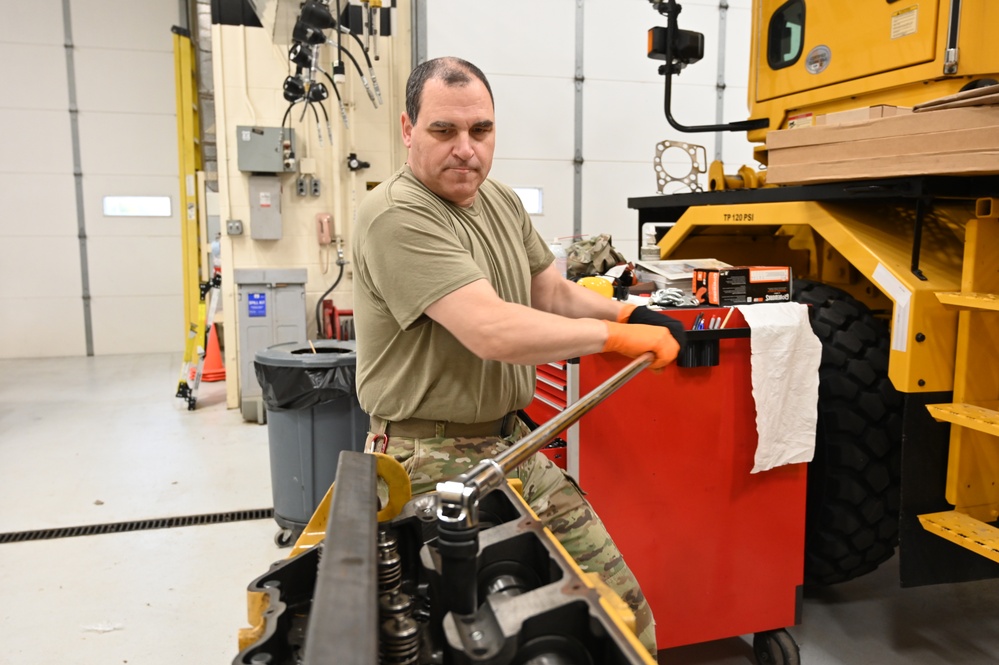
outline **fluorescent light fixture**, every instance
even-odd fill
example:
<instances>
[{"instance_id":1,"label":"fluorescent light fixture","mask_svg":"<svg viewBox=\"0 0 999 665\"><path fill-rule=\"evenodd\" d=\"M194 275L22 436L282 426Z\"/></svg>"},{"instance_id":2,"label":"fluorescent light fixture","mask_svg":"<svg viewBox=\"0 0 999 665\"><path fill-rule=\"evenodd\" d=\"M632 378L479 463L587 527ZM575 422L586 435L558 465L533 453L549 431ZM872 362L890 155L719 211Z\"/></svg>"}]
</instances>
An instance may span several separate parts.
<instances>
[{"instance_id":1,"label":"fluorescent light fixture","mask_svg":"<svg viewBox=\"0 0 999 665\"><path fill-rule=\"evenodd\" d=\"M543 214L543 190L539 187L513 187L514 192L519 196L528 214L539 215Z\"/></svg>"},{"instance_id":2,"label":"fluorescent light fixture","mask_svg":"<svg viewBox=\"0 0 999 665\"><path fill-rule=\"evenodd\" d=\"M103 214L107 217L172 217L171 196L104 196L103 201Z\"/></svg>"}]
</instances>

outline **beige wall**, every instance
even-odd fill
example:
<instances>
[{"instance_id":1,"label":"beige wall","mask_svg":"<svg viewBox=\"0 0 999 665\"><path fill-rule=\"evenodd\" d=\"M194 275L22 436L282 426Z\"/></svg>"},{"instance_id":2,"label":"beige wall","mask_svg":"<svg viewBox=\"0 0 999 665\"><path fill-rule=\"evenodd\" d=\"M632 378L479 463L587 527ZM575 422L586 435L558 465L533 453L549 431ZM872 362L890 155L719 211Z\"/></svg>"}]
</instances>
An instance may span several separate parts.
<instances>
[{"instance_id":1,"label":"beige wall","mask_svg":"<svg viewBox=\"0 0 999 665\"><path fill-rule=\"evenodd\" d=\"M279 127L287 105L282 95L282 82L293 70L287 59L287 44L276 45L264 29L214 25L212 30L217 132L219 155L219 210L222 229L223 311L226 333L227 402L230 407L238 406L240 344L227 343L236 338L238 330L236 292L232 270L246 268L307 268L306 309L308 337L316 339L315 309L318 298L335 282L338 272L335 246L321 248L316 241L315 216L317 212L332 212L348 260L355 207L366 196L368 182L381 182L405 162L405 150L399 138L399 118L404 106L404 86L410 67L409 2L401 2L396 12L396 34L379 42L380 60L373 64L384 104L374 108L348 60L346 85L340 85L351 126L345 129L332 90L326 105L334 132L331 147L323 125L324 140L320 147L311 112L300 122L300 105L292 112L292 126L296 129L297 156L316 159L316 176L321 180L321 197L299 197L295 191L296 173L278 175L281 183L282 238L278 240L256 240L251 237L248 175L239 171L236 152L236 127L241 125ZM348 263L343 279L331 295L337 308L352 309L350 267ZM346 168L346 156L352 152L372 166L353 173ZM226 219L243 220L243 235L225 235ZM362 66L365 62L355 41L343 39ZM325 46L321 59L328 72L333 52Z\"/></svg>"}]
</instances>

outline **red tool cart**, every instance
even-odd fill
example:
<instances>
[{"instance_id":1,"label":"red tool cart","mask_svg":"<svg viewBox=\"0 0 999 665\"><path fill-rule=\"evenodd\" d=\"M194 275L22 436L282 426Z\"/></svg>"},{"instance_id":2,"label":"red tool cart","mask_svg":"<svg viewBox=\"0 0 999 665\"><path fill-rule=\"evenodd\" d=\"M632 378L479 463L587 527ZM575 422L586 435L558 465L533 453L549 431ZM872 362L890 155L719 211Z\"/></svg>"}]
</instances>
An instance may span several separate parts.
<instances>
[{"instance_id":1,"label":"red tool cart","mask_svg":"<svg viewBox=\"0 0 999 665\"><path fill-rule=\"evenodd\" d=\"M529 418L539 424L544 423L563 411L573 399L571 395L566 360L537 366L537 375L534 399L525 410ZM547 447L540 451L547 456L558 466L563 469L567 469L567 448L568 432L563 430Z\"/></svg>"},{"instance_id":2,"label":"red tool cart","mask_svg":"<svg viewBox=\"0 0 999 665\"><path fill-rule=\"evenodd\" d=\"M640 582L654 613L660 649L755 633L754 649L760 662L798 663L798 649L784 628L799 623L803 570L806 464L792 464L751 475L757 442L755 405L751 387L749 330L737 310L724 330L691 332L688 358L696 367L669 366L659 373L644 370L579 421L578 460L569 459L570 468L578 464L578 480ZM579 359L578 395L585 395L630 362L618 354L600 354ZM696 313L728 310L706 309L674 313L689 326Z\"/></svg>"}]
</instances>

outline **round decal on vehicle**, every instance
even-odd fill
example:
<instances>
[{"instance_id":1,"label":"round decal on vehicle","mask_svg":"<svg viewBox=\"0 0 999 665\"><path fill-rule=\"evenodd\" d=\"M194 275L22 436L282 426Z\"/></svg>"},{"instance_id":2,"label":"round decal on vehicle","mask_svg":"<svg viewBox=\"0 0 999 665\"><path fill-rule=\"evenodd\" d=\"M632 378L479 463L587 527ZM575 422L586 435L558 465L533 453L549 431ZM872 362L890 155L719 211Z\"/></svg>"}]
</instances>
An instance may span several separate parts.
<instances>
[{"instance_id":1,"label":"round decal on vehicle","mask_svg":"<svg viewBox=\"0 0 999 665\"><path fill-rule=\"evenodd\" d=\"M821 45L813 48L807 55L805 61L805 67L810 74L818 74L824 71L828 66L831 59L831 51L826 45Z\"/></svg>"}]
</instances>

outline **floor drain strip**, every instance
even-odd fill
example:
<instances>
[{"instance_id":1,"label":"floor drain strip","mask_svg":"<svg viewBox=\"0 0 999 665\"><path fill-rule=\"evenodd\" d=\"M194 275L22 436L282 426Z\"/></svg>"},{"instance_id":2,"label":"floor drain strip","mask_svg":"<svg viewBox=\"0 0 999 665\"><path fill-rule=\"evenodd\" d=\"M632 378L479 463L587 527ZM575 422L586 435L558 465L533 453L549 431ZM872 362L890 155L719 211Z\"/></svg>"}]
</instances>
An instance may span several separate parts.
<instances>
[{"instance_id":1,"label":"floor drain strip","mask_svg":"<svg viewBox=\"0 0 999 665\"><path fill-rule=\"evenodd\" d=\"M107 534L225 523L256 520L273 518L274 512L272 508L164 518L112 523L5 533L0 533L0 544Z\"/></svg>"}]
</instances>

